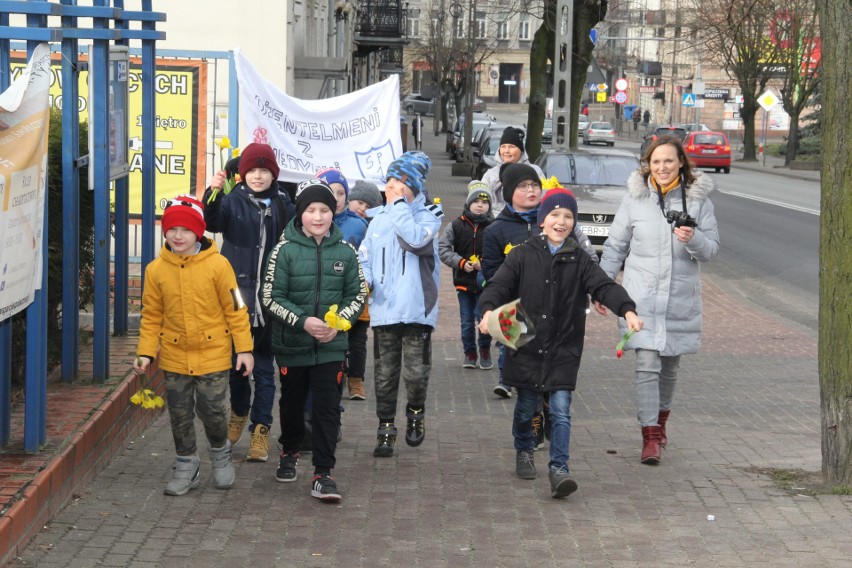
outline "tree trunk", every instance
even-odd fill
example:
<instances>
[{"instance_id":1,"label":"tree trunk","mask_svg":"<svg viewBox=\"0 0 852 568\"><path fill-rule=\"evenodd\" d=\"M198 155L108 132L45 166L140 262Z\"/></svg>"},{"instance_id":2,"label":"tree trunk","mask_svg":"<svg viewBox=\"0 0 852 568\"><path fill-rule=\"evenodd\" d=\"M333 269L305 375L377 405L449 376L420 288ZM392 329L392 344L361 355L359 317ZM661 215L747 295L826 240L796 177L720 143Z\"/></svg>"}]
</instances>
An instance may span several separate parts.
<instances>
[{"instance_id":1,"label":"tree trunk","mask_svg":"<svg viewBox=\"0 0 852 568\"><path fill-rule=\"evenodd\" d=\"M852 295L849 290L852 279L852 201L852 146L848 135L852 128L852 105L848 94L852 88L852 77L848 63L852 58L848 29L852 29L852 4L847 0L816 0L822 39L823 98L822 103L822 155L821 180L822 194L821 205L819 343L819 370L822 428L822 470L825 482L831 485L852 485L852 349Z\"/></svg>"},{"instance_id":2,"label":"tree trunk","mask_svg":"<svg viewBox=\"0 0 852 568\"><path fill-rule=\"evenodd\" d=\"M746 105L744 99L744 104L741 111L741 118L744 126L743 137L744 154L743 161L756 161L756 137L755 118L757 114L756 109L757 105ZM749 106L753 107L751 111L747 110Z\"/></svg>"},{"instance_id":3,"label":"tree trunk","mask_svg":"<svg viewBox=\"0 0 852 568\"><path fill-rule=\"evenodd\" d=\"M789 166L792 161L794 161L797 154L799 145L799 115L795 109L790 114L790 126L785 155L785 166Z\"/></svg>"},{"instance_id":4,"label":"tree trunk","mask_svg":"<svg viewBox=\"0 0 852 568\"><path fill-rule=\"evenodd\" d=\"M541 151L541 135L543 128L546 109L546 96L548 79L547 70L547 61L552 58L552 53L547 53L548 45L553 46L552 36L550 32L551 41L548 41L547 23L543 22L534 35L530 52L530 95L527 122L526 151L531 162L536 160Z\"/></svg>"}]
</instances>

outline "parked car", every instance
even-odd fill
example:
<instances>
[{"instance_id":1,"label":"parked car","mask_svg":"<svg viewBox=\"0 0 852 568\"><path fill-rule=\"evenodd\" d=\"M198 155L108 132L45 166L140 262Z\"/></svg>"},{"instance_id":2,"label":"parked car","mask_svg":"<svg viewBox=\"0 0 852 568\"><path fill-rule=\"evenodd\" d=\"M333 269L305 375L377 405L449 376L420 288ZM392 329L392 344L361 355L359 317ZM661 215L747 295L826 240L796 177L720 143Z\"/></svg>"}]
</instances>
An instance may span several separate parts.
<instances>
[{"instance_id":1,"label":"parked car","mask_svg":"<svg viewBox=\"0 0 852 568\"><path fill-rule=\"evenodd\" d=\"M484 100L479 98L475 98L473 106L473 112L483 112L487 110L487 105Z\"/></svg>"},{"instance_id":2,"label":"parked car","mask_svg":"<svg viewBox=\"0 0 852 568\"><path fill-rule=\"evenodd\" d=\"M451 159L456 159L456 149L464 127L464 121L465 115L451 120L453 126L452 130L448 131L446 135L446 142L445 149ZM478 122L494 123L498 122L495 117L483 112L473 112L474 125Z\"/></svg>"},{"instance_id":3,"label":"parked car","mask_svg":"<svg viewBox=\"0 0 852 568\"><path fill-rule=\"evenodd\" d=\"M587 235L598 254L602 254L603 244L608 236L613 219L620 203L627 191L626 186L628 177L641 166L635 153L613 149L582 149L574 150L546 149L539 156L535 163L540 166L547 178L555 176L563 186L571 190L577 199L579 223L582 231Z\"/></svg>"},{"instance_id":4,"label":"parked car","mask_svg":"<svg viewBox=\"0 0 852 568\"><path fill-rule=\"evenodd\" d=\"M587 128L582 132L583 144L588 145L595 143L602 143L609 146L614 146L615 138L615 132L611 123L607 122L591 122Z\"/></svg>"},{"instance_id":5,"label":"parked car","mask_svg":"<svg viewBox=\"0 0 852 568\"><path fill-rule=\"evenodd\" d=\"M472 179L481 179L486 172L493 167L499 164L497 157L500 145L501 134L492 134L484 139L478 148L474 148L474 157L475 161L472 173Z\"/></svg>"},{"instance_id":6,"label":"parked car","mask_svg":"<svg viewBox=\"0 0 852 568\"><path fill-rule=\"evenodd\" d=\"M434 99L431 97L427 97L423 96L418 93L412 93L403 99L402 108L407 114L423 114L427 116L430 116L434 114Z\"/></svg>"},{"instance_id":7,"label":"parked car","mask_svg":"<svg viewBox=\"0 0 852 568\"><path fill-rule=\"evenodd\" d=\"M667 135L673 136L683 141L687 134L686 130L679 126L655 126L648 130L643 139L640 149L640 156L644 156L645 153L648 147L653 141L662 136Z\"/></svg>"},{"instance_id":8,"label":"parked car","mask_svg":"<svg viewBox=\"0 0 852 568\"><path fill-rule=\"evenodd\" d=\"M460 118L457 122L453 135L452 144L449 152L450 158L458 161L462 161L464 150L464 119ZM474 113L472 127L472 135L475 140L481 129L493 124L494 121L492 116L482 113Z\"/></svg>"},{"instance_id":9,"label":"parked car","mask_svg":"<svg viewBox=\"0 0 852 568\"><path fill-rule=\"evenodd\" d=\"M497 122L492 122L484 128L480 130L478 134L473 140L473 145L475 150L480 147L483 142L489 137L496 134L498 139L502 133L509 124Z\"/></svg>"},{"instance_id":10,"label":"parked car","mask_svg":"<svg viewBox=\"0 0 852 568\"><path fill-rule=\"evenodd\" d=\"M552 137L553 123L552 119L545 119L544 122L541 138L541 144L552 144Z\"/></svg>"},{"instance_id":11,"label":"parked car","mask_svg":"<svg viewBox=\"0 0 852 568\"><path fill-rule=\"evenodd\" d=\"M582 135L582 133L588 126L590 122L587 116L582 114L578 116L578 135Z\"/></svg>"},{"instance_id":12,"label":"parked car","mask_svg":"<svg viewBox=\"0 0 852 568\"><path fill-rule=\"evenodd\" d=\"M699 123L689 123L687 124L680 124L679 126L688 132L699 131L711 131L711 128L705 124Z\"/></svg>"},{"instance_id":13,"label":"parked car","mask_svg":"<svg viewBox=\"0 0 852 568\"><path fill-rule=\"evenodd\" d=\"M726 174L730 173L731 159L731 151L728 139L725 133L710 131L689 132L684 142L684 149L688 158L697 167L715 168L716 173L722 171Z\"/></svg>"}]
</instances>

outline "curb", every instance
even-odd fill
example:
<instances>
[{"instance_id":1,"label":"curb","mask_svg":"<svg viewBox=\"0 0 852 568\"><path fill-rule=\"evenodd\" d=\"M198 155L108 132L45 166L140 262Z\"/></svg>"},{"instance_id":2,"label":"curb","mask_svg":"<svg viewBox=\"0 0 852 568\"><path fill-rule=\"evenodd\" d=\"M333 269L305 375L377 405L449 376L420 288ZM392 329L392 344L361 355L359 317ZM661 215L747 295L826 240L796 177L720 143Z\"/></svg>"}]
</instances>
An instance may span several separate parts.
<instances>
[{"instance_id":1,"label":"curb","mask_svg":"<svg viewBox=\"0 0 852 568\"><path fill-rule=\"evenodd\" d=\"M90 416L50 459L27 485L17 492L14 502L0 519L0 566L4 566L18 555L54 515L69 503L81 489L109 464L113 457L123 449L127 441L139 436L159 414L138 409L130 403L130 398L141 386L141 378L132 373L112 390ZM149 384L152 389L161 394L165 387L162 373L154 372Z\"/></svg>"}]
</instances>

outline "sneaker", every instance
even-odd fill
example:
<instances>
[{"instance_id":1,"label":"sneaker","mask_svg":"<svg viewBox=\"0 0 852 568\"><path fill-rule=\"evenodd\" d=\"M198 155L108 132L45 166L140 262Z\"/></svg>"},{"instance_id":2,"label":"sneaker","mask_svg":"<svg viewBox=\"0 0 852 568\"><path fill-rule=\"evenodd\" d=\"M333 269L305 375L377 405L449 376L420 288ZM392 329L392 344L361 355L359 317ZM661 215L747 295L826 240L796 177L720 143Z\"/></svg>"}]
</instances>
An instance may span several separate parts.
<instances>
[{"instance_id":1,"label":"sneaker","mask_svg":"<svg viewBox=\"0 0 852 568\"><path fill-rule=\"evenodd\" d=\"M564 498L577 490L578 485L574 480L570 479L567 469L560 467L562 468L550 469L549 476L553 498Z\"/></svg>"},{"instance_id":2,"label":"sneaker","mask_svg":"<svg viewBox=\"0 0 852 568\"><path fill-rule=\"evenodd\" d=\"M364 382L363 378L349 377L347 380L349 395L349 400L366 400Z\"/></svg>"},{"instance_id":3,"label":"sneaker","mask_svg":"<svg viewBox=\"0 0 852 568\"><path fill-rule=\"evenodd\" d=\"M397 428L395 427L393 422L381 422L377 432L377 444L373 453L374 457L391 457L394 452L394 446L397 434Z\"/></svg>"},{"instance_id":4,"label":"sneaker","mask_svg":"<svg viewBox=\"0 0 852 568\"><path fill-rule=\"evenodd\" d=\"M189 490L197 487L200 483L200 458L196 455L191 456L177 456L173 468L172 478L168 483L163 494L174 496L178 496L186 494Z\"/></svg>"},{"instance_id":5,"label":"sneaker","mask_svg":"<svg viewBox=\"0 0 852 568\"><path fill-rule=\"evenodd\" d=\"M322 474L315 475L312 482L311 492L311 496L319 499L324 502L335 503L339 502L342 498L334 480L327 472Z\"/></svg>"},{"instance_id":6,"label":"sneaker","mask_svg":"<svg viewBox=\"0 0 852 568\"><path fill-rule=\"evenodd\" d=\"M477 366L477 357L475 352L469 352L465 353L463 365L462 364L463 368L468 368L475 369Z\"/></svg>"},{"instance_id":7,"label":"sneaker","mask_svg":"<svg viewBox=\"0 0 852 568\"><path fill-rule=\"evenodd\" d=\"M236 445L239 441L246 428L246 424L249 419L248 413L244 416L238 416L231 408L228 429L228 439L232 445Z\"/></svg>"},{"instance_id":8,"label":"sneaker","mask_svg":"<svg viewBox=\"0 0 852 568\"><path fill-rule=\"evenodd\" d=\"M538 476L534 464L533 451L518 450L516 458L516 472L517 476L523 479L534 479Z\"/></svg>"},{"instance_id":9,"label":"sneaker","mask_svg":"<svg viewBox=\"0 0 852 568\"><path fill-rule=\"evenodd\" d=\"M488 370L493 368L493 364L490 351L490 348L481 348L479 356L479 365L480 369L484 370Z\"/></svg>"},{"instance_id":10,"label":"sneaker","mask_svg":"<svg viewBox=\"0 0 852 568\"><path fill-rule=\"evenodd\" d=\"M276 477L277 481L286 483L295 481L297 478L297 467L300 455L298 452L282 452L279 461L279 466L276 473Z\"/></svg>"},{"instance_id":11,"label":"sneaker","mask_svg":"<svg viewBox=\"0 0 852 568\"><path fill-rule=\"evenodd\" d=\"M258 423L251 435L250 445L246 460L250 462L265 462L268 460L269 442L269 427Z\"/></svg>"},{"instance_id":12,"label":"sneaker","mask_svg":"<svg viewBox=\"0 0 852 568\"><path fill-rule=\"evenodd\" d=\"M501 383L496 386L493 391L495 394L504 399L507 399L511 397L511 390L507 387Z\"/></svg>"},{"instance_id":13,"label":"sneaker","mask_svg":"<svg viewBox=\"0 0 852 568\"><path fill-rule=\"evenodd\" d=\"M425 425L424 408L416 409L408 405L406 411L407 419L406 442L409 446L414 447L419 446L423 441L425 437Z\"/></svg>"},{"instance_id":14,"label":"sneaker","mask_svg":"<svg viewBox=\"0 0 852 568\"><path fill-rule=\"evenodd\" d=\"M210 453L213 471L214 482L216 489L229 489L233 484L235 477L235 472L232 459L232 447L229 441L221 448L210 448Z\"/></svg>"},{"instance_id":15,"label":"sneaker","mask_svg":"<svg viewBox=\"0 0 852 568\"><path fill-rule=\"evenodd\" d=\"M533 414L532 427L535 440L535 444L534 449L537 450L543 448L545 439L544 422L544 417L542 413L538 412Z\"/></svg>"}]
</instances>

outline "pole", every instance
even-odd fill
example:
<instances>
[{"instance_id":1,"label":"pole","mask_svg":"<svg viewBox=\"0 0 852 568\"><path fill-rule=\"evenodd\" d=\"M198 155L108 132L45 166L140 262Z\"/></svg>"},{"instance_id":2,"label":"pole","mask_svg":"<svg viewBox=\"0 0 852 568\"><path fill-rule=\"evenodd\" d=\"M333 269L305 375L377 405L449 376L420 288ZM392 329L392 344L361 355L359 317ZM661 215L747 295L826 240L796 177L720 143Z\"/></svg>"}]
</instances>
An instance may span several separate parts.
<instances>
[{"instance_id":1,"label":"pole","mask_svg":"<svg viewBox=\"0 0 852 568\"><path fill-rule=\"evenodd\" d=\"M762 124L762 141L761 145L763 157L763 166L766 167L766 140L767 118L767 112L765 108L764 110Z\"/></svg>"},{"instance_id":2,"label":"pole","mask_svg":"<svg viewBox=\"0 0 852 568\"><path fill-rule=\"evenodd\" d=\"M572 141L572 129L575 133L577 128L573 126L576 122L579 108L574 109L572 103L572 66L574 15L574 0L557 0L556 15L555 46L553 76L554 83L553 122L553 134L551 144L553 148L567 149Z\"/></svg>"}]
</instances>

